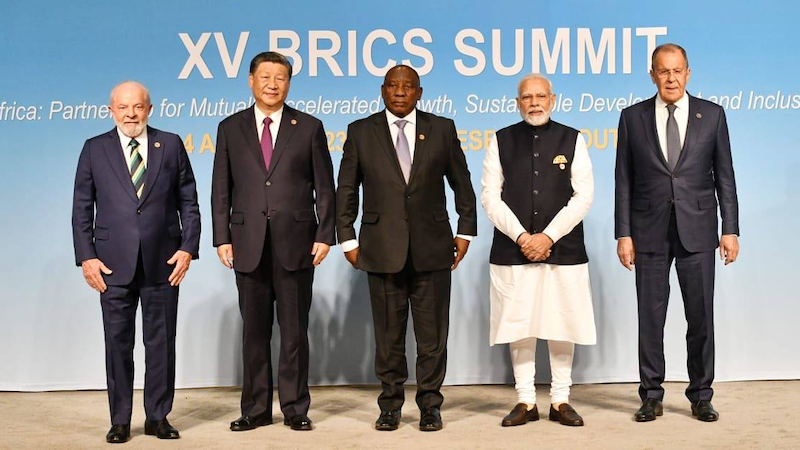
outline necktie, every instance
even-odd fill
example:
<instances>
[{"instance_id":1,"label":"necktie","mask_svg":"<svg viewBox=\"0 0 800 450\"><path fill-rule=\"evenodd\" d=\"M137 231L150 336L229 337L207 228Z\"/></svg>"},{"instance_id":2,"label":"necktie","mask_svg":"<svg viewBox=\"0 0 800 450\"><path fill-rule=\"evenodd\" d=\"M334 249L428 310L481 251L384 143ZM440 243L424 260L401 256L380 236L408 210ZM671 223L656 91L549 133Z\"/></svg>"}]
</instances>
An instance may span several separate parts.
<instances>
[{"instance_id":1,"label":"necktie","mask_svg":"<svg viewBox=\"0 0 800 450\"><path fill-rule=\"evenodd\" d=\"M131 148L130 167L130 172L131 178L136 194L140 198L143 192L146 168L142 157L138 150L139 144L135 139L131 139L129 146Z\"/></svg>"},{"instance_id":2,"label":"necktie","mask_svg":"<svg viewBox=\"0 0 800 450\"><path fill-rule=\"evenodd\" d=\"M269 127L272 122L272 118L266 117L263 122L264 126L262 133L261 141L261 145L262 153L267 171L269 171L271 160L273 153L273 142L271 132Z\"/></svg>"},{"instance_id":3,"label":"necktie","mask_svg":"<svg viewBox=\"0 0 800 450\"><path fill-rule=\"evenodd\" d=\"M411 165L412 164L409 143L403 129L408 122L407 120L399 119L393 123L398 126L399 130L396 142L396 150L399 163L406 183L408 183L410 175Z\"/></svg>"},{"instance_id":4,"label":"necktie","mask_svg":"<svg viewBox=\"0 0 800 450\"><path fill-rule=\"evenodd\" d=\"M674 112L676 108L676 104L668 104L667 107L669 114L666 127L667 157L668 164L671 170L674 170L680 155L681 150L680 139L677 123L674 116Z\"/></svg>"}]
</instances>

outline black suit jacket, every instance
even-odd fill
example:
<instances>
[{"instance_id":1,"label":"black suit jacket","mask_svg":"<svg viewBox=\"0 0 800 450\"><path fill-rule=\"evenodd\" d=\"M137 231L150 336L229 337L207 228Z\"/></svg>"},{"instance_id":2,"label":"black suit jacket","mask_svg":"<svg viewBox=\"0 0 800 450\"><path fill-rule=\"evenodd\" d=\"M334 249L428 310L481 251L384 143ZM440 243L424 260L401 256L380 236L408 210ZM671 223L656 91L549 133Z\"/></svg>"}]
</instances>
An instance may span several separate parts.
<instances>
[{"instance_id":1,"label":"black suit jacket","mask_svg":"<svg viewBox=\"0 0 800 450\"><path fill-rule=\"evenodd\" d=\"M689 116L684 145L675 169L671 172L660 148L655 119L655 96L623 110L619 123L616 165L615 216L615 238L631 236L637 251L650 252L659 250L666 237L670 213L674 204L679 237L683 246L691 253L716 249L719 243L717 209L718 203L722 216L722 234L739 234L738 215L738 204L728 131L724 110L714 103L689 96Z\"/></svg>"},{"instance_id":2,"label":"black suit jacket","mask_svg":"<svg viewBox=\"0 0 800 450\"><path fill-rule=\"evenodd\" d=\"M359 242L360 250L357 267L368 272L395 273L402 270L410 252L416 271L430 271L448 269L454 261L452 232L447 211L444 184L445 177L455 193L455 206L459 216L457 234L477 235L476 201L465 158L452 120L417 110L417 118L415 151L408 186L404 180L391 137L385 111L380 112L350 124L339 173L337 195L337 230L340 242L357 238L353 224L358 214L359 188L363 184L363 211Z\"/></svg>"},{"instance_id":3,"label":"black suit jacket","mask_svg":"<svg viewBox=\"0 0 800 450\"><path fill-rule=\"evenodd\" d=\"M166 283L174 267L166 263L177 250L183 250L198 258L200 231L200 219L194 175L181 138L174 134L147 127L148 151L144 189L141 198L137 198L116 128L86 141L80 156L75 179L72 220L76 265L87 259L98 258L114 273L103 276L108 285L127 285L134 279L140 248L145 276L154 283Z\"/></svg>"},{"instance_id":4,"label":"black suit jacket","mask_svg":"<svg viewBox=\"0 0 800 450\"><path fill-rule=\"evenodd\" d=\"M335 195L332 164L322 123L318 119L285 105L269 170L265 166L255 122L254 106L224 119L219 125L212 180L213 245L233 244L235 270L242 272L251 272L256 268L261 258L268 219L274 248L283 267L291 271L312 267L313 263L312 246L315 241L335 245Z\"/></svg>"}]
</instances>

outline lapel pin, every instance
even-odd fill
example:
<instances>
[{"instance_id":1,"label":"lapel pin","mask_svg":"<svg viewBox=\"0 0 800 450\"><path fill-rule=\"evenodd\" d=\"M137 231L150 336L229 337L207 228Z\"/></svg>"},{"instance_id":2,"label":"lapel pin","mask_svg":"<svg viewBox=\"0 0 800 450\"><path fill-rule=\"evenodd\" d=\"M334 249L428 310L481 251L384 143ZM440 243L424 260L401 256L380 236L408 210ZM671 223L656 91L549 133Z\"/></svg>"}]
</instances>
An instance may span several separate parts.
<instances>
[{"instance_id":1,"label":"lapel pin","mask_svg":"<svg viewBox=\"0 0 800 450\"><path fill-rule=\"evenodd\" d=\"M155 142L154 145L155 148L159 148L161 147L161 143L159 142Z\"/></svg>"},{"instance_id":2,"label":"lapel pin","mask_svg":"<svg viewBox=\"0 0 800 450\"><path fill-rule=\"evenodd\" d=\"M424 134L420 134L419 137L420 140L425 140L425 136Z\"/></svg>"},{"instance_id":3,"label":"lapel pin","mask_svg":"<svg viewBox=\"0 0 800 450\"><path fill-rule=\"evenodd\" d=\"M696 113L696 117L697 119L701 119L702 118L702 114L700 113Z\"/></svg>"},{"instance_id":4,"label":"lapel pin","mask_svg":"<svg viewBox=\"0 0 800 450\"><path fill-rule=\"evenodd\" d=\"M297 124L297 120L296 119L292 119L291 122L292 125L296 125Z\"/></svg>"}]
</instances>

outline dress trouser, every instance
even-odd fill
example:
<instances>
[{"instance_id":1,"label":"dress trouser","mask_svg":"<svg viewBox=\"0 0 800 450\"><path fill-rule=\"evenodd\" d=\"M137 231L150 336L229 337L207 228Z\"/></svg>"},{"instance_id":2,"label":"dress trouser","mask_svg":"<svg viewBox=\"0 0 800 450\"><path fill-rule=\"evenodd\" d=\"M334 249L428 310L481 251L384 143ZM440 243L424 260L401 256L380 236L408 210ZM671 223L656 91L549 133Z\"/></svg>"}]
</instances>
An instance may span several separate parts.
<instances>
[{"instance_id":1,"label":"dress trouser","mask_svg":"<svg viewBox=\"0 0 800 450\"><path fill-rule=\"evenodd\" d=\"M688 325L686 337L687 343L687 363L690 382L685 394L690 401L709 400L713 397L712 383L714 376L714 342L713 309L715 250L692 253L686 250L681 243L678 234L675 215L673 210L666 238L660 251L649 253L637 252L635 262L636 283L638 300L640 385L639 393L642 400L648 398L663 399L664 391L661 385L665 378L665 368L663 339L670 288L669 275L671 265L674 258L684 305L685 314Z\"/></svg>"},{"instance_id":2,"label":"dress trouser","mask_svg":"<svg viewBox=\"0 0 800 450\"><path fill-rule=\"evenodd\" d=\"M310 402L308 383L309 358L308 321L312 295L313 267L296 271L288 271L282 266L271 244L271 232L268 224L261 260L254 271L247 273L236 271L236 281L238 289L240 310L243 320L243 381L241 403L242 414L252 416L272 413L273 382L270 344L274 317L276 310L280 333L280 346L278 376L278 390L281 408L285 417L308 413Z\"/></svg>"},{"instance_id":3,"label":"dress trouser","mask_svg":"<svg viewBox=\"0 0 800 450\"><path fill-rule=\"evenodd\" d=\"M419 272L414 269L410 251L404 269L397 273L368 273L368 280L375 332L376 347L375 366L376 374L382 385L382 391L378 399L380 410L396 410L401 408L404 402L403 384L408 379L408 369L405 353L406 347L405 342L409 307L410 306L417 345L417 358L416 365L417 387L416 402L421 410L433 407L441 408L443 397L440 391L446 372L446 349L448 333L451 274L449 269L427 272Z\"/></svg>"},{"instance_id":4,"label":"dress trouser","mask_svg":"<svg viewBox=\"0 0 800 450\"><path fill-rule=\"evenodd\" d=\"M105 336L107 385L112 425L129 424L131 420L134 371L133 351L135 340L135 329L136 313L140 298L142 305L143 338L145 349L145 372L144 403L146 418L150 420L163 420L170 413L173 403L175 380L175 346L178 294L179 289L167 283L152 283L146 278L140 253L135 275L130 284L122 286L108 285L106 291L100 294Z\"/></svg>"}]
</instances>

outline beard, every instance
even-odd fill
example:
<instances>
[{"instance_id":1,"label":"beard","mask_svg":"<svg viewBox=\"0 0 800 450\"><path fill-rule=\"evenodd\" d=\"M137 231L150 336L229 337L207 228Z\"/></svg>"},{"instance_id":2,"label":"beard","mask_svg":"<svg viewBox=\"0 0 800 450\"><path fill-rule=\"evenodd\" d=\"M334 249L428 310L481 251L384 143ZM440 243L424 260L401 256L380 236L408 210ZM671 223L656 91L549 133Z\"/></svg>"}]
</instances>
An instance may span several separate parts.
<instances>
[{"instance_id":1,"label":"beard","mask_svg":"<svg viewBox=\"0 0 800 450\"><path fill-rule=\"evenodd\" d=\"M144 121L136 124L128 124L120 122L114 120L117 127L121 130L123 134L129 137L134 138L140 135L144 130L147 124L146 118Z\"/></svg>"},{"instance_id":2,"label":"beard","mask_svg":"<svg viewBox=\"0 0 800 450\"><path fill-rule=\"evenodd\" d=\"M527 113L523 111L520 111L521 116L525 122L533 126L539 126L543 125L549 121L550 117L550 112L546 111L542 111L543 115L538 116L534 116Z\"/></svg>"}]
</instances>

